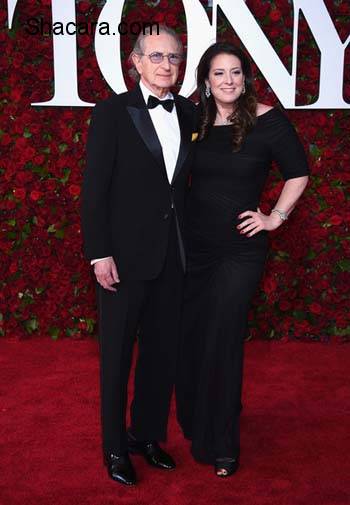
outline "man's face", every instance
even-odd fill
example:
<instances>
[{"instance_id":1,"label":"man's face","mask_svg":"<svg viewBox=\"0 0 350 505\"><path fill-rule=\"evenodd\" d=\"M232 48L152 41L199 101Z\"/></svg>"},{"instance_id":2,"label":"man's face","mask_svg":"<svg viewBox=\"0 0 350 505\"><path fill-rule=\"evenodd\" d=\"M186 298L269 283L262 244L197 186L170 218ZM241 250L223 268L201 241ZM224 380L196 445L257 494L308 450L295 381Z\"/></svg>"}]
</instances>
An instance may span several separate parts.
<instances>
[{"instance_id":1,"label":"man's face","mask_svg":"<svg viewBox=\"0 0 350 505\"><path fill-rule=\"evenodd\" d=\"M150 35L145 38L143 42L143 49L144 55L140 56L133 54L133 61L140 76L142 81L145 85L159 96L163 95L172 86L176 83L178 77L179 65L171 64L166 56L161 63L153 63L148 56L158 52L166 55L170 54L174 55L179 53L179 48L176 40L168 34L161 33L158 35Z\"/></svg>"}]
</instances>

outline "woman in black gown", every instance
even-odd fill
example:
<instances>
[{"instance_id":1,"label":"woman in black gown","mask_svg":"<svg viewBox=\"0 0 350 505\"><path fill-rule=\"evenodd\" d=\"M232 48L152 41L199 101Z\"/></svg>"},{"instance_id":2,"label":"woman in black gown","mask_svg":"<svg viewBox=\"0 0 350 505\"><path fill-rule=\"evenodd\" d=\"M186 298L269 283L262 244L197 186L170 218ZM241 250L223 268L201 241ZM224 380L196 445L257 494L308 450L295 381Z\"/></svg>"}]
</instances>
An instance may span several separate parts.
<instances>
[{"instance_id":1,"label":"woman in black gown","mask_svg":"<svg viewBox=\"0 0 350 505\"><path fill-rule=\"evenodd\" d=\"M262 275L268 251L268 231L280 226L294 207L307 184L309 170L303 148L291 123L279 109L257 103L252 81L250 65L244 53L229 43L216 43L205 52L198 66L197 77L201 115L192 180L187 202L186 232L187 260L187 275L184 304L182 345L180 350L178 379L176 384L177 416L185 436L192 441L191 451L196 461L213 464L217 475L224 478L238 469L240 449L239 422L241 406L243 343L247 330L247 320L249 307ZM285 183L275 207L269 215L262 214L258 204L273 159L277 162Z\"/></svg>"}]
</instances>

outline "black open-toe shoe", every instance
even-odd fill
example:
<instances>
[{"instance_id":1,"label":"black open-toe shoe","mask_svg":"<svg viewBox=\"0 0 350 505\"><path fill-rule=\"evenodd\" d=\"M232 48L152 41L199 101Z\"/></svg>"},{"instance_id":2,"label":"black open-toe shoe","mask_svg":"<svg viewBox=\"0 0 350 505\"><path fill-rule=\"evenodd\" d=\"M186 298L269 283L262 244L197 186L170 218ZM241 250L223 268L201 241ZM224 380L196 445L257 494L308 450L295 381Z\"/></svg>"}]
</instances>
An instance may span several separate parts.
<instances>
[{"instance_id":1,"label":"black open-toe shoe","mask_svg":"<svg viewBox=\"0 0 350 505\"><path fill-rule=\"evenodd\" d=\"M230 476L236 472L238 470L239 466L239 458L229 458L225 457L227 458L217 458L215 461L215 467L214 465L216 476L224 478Z\"/></svg>"}]
</instances>

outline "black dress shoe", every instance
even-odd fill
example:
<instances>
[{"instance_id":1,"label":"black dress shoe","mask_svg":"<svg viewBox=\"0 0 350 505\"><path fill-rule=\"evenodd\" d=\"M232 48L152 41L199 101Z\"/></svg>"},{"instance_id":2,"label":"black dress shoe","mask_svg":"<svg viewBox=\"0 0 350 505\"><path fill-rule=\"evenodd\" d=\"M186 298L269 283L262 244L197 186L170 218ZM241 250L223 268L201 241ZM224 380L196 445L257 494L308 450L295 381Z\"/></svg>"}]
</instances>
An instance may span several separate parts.
<instances>
[{"instance_id":1,"label":"black dress shoe","mask_svg":"<svg viewBox=\"0 0 350 505\"><path fill-rule=\"evenodd\" d=\"M104 453L104 462L107 467L108 473L113 480L126 485L136 485L136 474L133 466L128 454L120 455L115 454L111 452Z\"/></svg>"},{"instance_id":2,"label":"black dress shoe","mask_svg":"<svg viewBox=\"0 0 350 505\"><path fill-rule=\"evenodd\" d=\"M176 465L172 457L163 450L159 446L158 442L154 441L146 441L140 442L136 440L130 432L128 432L128 450L130 454L139 454L144 457L148 464L157 468L165 469L169 470L174 469Z\"/></svg>"},{"instance_id":3,"label":"black dress shoe","mask_svg":"<svg viewBox=\"0 0 350 505\"><path fill-rule=\"evenodd\" d=\"M239 459L238 457L236 458L220 458L216 459L214 467L216 475L219 477L223 478L228 477L232 475L238 470L239 466Z\"/></svg>"}]
</instances>

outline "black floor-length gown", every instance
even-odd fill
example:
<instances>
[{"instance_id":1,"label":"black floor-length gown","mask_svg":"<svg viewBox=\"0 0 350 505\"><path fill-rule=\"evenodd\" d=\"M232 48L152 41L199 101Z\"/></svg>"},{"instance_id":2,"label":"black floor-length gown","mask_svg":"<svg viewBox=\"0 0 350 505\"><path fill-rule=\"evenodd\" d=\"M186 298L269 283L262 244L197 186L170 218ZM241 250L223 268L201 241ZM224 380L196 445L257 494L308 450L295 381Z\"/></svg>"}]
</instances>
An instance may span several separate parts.
<instances>
[{"instance_id":1,"label":"black floor-length gown","mask_svg":"<svg viewBox=\"0 0 350 505\"><path fill-rule=\"evenodd\" d=\"M241 398L243 358L243 343L247 330L247 318L251 300L262 276L269 246L268 232L264 230L251 237L240 234L236 227L242 220L237 215L246 210L256 211L272 160L277 161L284 180L309 174L305 153L292 125L284 114L275 107L258 117L255 125L246 138L239 152L232 153L231 126L213 126L205 139L197 143L195 162L192 172L192 181L187 201L186 222L187 270L184 304L182 341L178 362L178 377L176 386L177 416L185 437L192 440L192 453L196 460L212 464L218 457L237 457L240 451L239 422Z\"/></svg>"}]
</instances>

